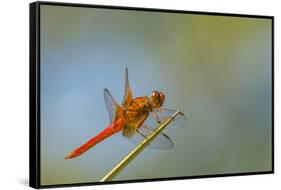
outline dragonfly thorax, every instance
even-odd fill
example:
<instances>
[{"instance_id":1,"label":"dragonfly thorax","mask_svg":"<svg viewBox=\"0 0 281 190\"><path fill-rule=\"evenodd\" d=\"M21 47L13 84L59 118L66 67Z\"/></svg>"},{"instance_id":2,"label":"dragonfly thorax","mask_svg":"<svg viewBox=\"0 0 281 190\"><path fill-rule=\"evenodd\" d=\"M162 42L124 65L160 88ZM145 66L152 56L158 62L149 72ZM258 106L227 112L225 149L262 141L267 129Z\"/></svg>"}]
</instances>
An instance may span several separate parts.
<instances>
[{"instance_id":1,"label":"dragonfly thorax","mask_svg":"<svg viewBox=\"0 0 281 190\"><path fill-rule=\"evenodd\" d=\"M126 119L130 120L128 121L133 121L138 120L145 115L147 115L153 110L153 106L152 102L149 97L145 96L146 97L138 97L133 100L125 111L124 115Z\"/></svg>"}]
</instances>

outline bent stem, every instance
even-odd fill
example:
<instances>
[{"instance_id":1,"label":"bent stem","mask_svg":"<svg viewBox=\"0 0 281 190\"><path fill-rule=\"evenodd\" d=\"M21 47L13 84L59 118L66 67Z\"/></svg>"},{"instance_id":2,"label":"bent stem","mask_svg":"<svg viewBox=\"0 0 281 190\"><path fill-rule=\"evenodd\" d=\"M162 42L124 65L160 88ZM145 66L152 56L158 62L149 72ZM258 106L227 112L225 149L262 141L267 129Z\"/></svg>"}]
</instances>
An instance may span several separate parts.
<instances>
[{"instance_id":1,"label":"bent stem","mask_svg":"<svg viewBox=\"0 0 281 190\"><path fill-rule=\"evenodd\" d=\"M153 133L152 133L146 138L132 151L125 157L109 172L99 181L102 182L103 182L111 180L116 176L133 160L145 147L147 145L165 128L170 124L173 120L180 112L181 111L176 111L171 118L168 119L163 122L155 129Z\"/></svg>"}]
</instances>

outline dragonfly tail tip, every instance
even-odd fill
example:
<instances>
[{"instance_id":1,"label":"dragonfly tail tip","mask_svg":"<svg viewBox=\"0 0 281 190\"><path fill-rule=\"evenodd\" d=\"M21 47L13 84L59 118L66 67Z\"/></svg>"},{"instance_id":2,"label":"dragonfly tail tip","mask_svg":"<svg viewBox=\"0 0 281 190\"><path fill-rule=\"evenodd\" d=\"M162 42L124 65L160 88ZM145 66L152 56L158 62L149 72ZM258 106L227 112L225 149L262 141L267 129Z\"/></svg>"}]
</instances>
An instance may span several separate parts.
<instances>
[{"instance_id":1,"label":"dragonfly tail tip","mask_svg":"<svg viewBox=\"0 0 281 190\"><path fill-rule=\"evenodd\" d=\"M71 155L67 155L64 159L66 160L71 159L74 157Z\"/></svg>"}]
</instances>

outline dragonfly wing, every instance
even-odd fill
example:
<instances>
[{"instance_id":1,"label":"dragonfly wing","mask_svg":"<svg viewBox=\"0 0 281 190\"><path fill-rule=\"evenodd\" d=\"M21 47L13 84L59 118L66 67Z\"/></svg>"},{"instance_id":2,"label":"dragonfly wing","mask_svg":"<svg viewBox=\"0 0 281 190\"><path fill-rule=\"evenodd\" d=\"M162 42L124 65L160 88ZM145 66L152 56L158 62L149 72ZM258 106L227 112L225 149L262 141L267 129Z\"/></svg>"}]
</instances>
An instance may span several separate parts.
<instances>
[{"instance_id":1,"label":"dragonfly wing","mask_svg":"<svg viewBox=\"0 0 281 190\"><path fill-rule=\"evenodd\" d=\"M172 140L164 133L159 133L147 146L148 148L157 149L169 149L174 147L174 144ZM127 139L134 144L138 144L144 140L144 138L146 138L155 130L144 123L141 127L137 128L135 134Z\"/></svg>"},{"instance_id":2,"label":"dragonfly wing","mask_svg":"<svg viewBox=\"0 0 281 190\"><path fill-rule=\"evenodd\" d=\"M110 124L111 123L112 123L116 117L118 112L120 111L118 110L122 110L118 103L116 102L111 94L108 89L104 89L104 97L107 111L109 115Z\"/></svg>"},{"instance_id":3,"label":"dragonfly wing","mask_svg":"<svg viewBox=\"0 0 281 190\"><path fill-rule=\"evenodd\" d=\"M169 125L168 128L180 128L186 126L187 120L185 115L181 112L179 112L179 113L172 121ZM161 123L170 118L178 111L176 110L168 109L164 108L160 108L156 110L155 111Z\"/></svg>"},{"instance_id":4,"label":"dragonfly wing","mask_svg":"<svg viewBox=\"0 0 281 190\"><path fill-rule=\"evenodd\" d=\"M122 106L126 109L132 101L133 99L132 91L129 83L128 72L128 68L126 68L125 75L125 92L122 104Z\"/></svg>"}]
</instances>

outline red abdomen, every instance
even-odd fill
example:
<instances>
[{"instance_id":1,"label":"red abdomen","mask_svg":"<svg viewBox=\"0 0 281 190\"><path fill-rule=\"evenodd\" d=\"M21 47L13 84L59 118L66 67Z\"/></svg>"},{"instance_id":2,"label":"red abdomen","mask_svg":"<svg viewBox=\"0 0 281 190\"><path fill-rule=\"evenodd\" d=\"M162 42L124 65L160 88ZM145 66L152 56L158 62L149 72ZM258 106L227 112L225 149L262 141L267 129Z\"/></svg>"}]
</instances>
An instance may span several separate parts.
<instances>
[{"instance_id":1,"label":"red abdomen","mask_svg":"<svg viewBox=\"0 0 281 190\"><path fill-rule=\"evenodd\" d=\"M84 144L74 150L65 157L65 159L70 159L78 156L82 154L98 143L116 133L122 130L125 124L125 122L123 118L119 118L111 124L101 132L99 134L92 138Z\"/></svg>"}]
</instances>

